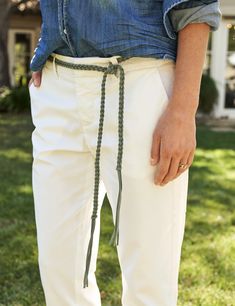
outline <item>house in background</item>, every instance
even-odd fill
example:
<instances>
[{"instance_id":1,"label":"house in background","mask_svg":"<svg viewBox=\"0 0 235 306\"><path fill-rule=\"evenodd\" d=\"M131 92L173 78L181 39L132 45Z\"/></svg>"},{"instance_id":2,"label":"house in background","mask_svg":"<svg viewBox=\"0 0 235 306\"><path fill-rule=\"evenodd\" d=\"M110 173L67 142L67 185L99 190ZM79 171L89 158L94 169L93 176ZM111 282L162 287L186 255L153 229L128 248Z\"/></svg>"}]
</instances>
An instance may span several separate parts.
<instances>
[{"instance_id":1,"label":"house in background","mask_svg":"<svg viewBox=\"0 0 235 306\"><path fill-rule=\"evenodd\" d=\"M41 16L40 11L38 6L32 9L23 7L23 8L15 6L12 10L10 17L9 29L8 36L8 50L9 60L10 80L12 85L17 85L21 82L23 77L25 83L29 73L29 67L30 61L37 43L40 34L41 24Z\"/></svg>"},{"instance_id":2,"label":"house in background","mask_svg":"<svg viewBox=\"0 0 235 306\"><path fill-rule=\"evenodd\" d=\"M219 96L218 103L213 113L214 117L222 117L235 118L235 0L221 0L221 9L223 17L219 29L211 34L211 42L208 49L207 60L205 64L205 69L209 69L209 74L216 82L217 87L219 91Z\"/></svg>"},{"instance_id":3,"label":"house in background","mask_svg":"<svg viewBox=\"0 0 235 306\"><path fill-rule=\"evenodd\" d=\"M216 82L219 93L219 100L213 114L216 117L222 117L235 118L235 0L221 0L221 9L223 16L221 24L218 30L210 33L210 38L207 55L204 68L205 72L209 74ZM29 74L29 64L38 40L40 34L41 18L39 8L32 10L27 10L22 11L15 9L12 14L10 19L9 40L8 44L10 67L11 82L13 85L19 83L21 79Z\"/></svg>"}]
</instances>

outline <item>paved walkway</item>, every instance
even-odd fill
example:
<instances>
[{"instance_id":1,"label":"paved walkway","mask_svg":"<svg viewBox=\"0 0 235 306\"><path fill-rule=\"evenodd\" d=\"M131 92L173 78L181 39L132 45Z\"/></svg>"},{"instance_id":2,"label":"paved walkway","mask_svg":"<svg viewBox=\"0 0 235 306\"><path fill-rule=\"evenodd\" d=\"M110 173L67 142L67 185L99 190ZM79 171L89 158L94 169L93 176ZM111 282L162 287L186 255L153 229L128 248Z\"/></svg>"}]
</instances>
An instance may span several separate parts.
<instances>
[{"instance_id":1,"label":"paved walkway","mask_svg":"<svg viewBox=\"0 0 235 306\"><path fill-rule=\"evenodd\" d=\"M202 124L207 126L210 127L211 130L220 131L234 131L235 133L235 119L227 118L215 118L208 116L204 116L202 117L197 117L196 120L198 125Z\"/></svg>"}]
</instances>

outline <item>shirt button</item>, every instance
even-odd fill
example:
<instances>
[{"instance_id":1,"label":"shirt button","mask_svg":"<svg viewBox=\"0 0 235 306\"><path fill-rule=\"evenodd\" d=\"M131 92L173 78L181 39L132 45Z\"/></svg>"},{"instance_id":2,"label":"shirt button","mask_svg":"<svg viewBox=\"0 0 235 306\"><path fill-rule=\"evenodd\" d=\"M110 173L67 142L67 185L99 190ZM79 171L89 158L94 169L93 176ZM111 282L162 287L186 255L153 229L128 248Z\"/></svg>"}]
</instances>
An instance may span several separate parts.
<instances>
[{"instance_id":1,"label":"shirt button","mask_svg":"<svg viewBox=\"0 0 235 306\"><path fill-rule=\"evenodd\" d=\"M68 35L67 34L67 30L65 29L63 30L64 34Z\"/></svg>"}]
</instances>

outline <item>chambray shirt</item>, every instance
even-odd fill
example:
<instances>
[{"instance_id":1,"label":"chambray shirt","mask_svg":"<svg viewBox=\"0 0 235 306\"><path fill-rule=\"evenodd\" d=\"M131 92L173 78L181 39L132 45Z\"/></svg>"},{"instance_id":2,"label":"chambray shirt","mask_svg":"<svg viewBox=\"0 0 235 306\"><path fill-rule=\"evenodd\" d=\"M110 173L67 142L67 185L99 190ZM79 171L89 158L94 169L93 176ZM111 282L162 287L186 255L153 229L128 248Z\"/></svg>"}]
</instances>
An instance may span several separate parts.
<instances>
[{"instance_id":1,"label":"chambray shirt","mask_svg":"<svg viewBox=\"0 0 235 306\"><path fill-rule=\"evenodd\" d=\"M189 23L198 23L205 22L210 26L210 30L214 31L218 29L222 15L219 6L219 0L103 0L41 0L40 5L42 16L42 23L40 37L30 64L30 69L33 71L41 70L51 52L73 57L88 57L92 56L109 57L115 55L128 56L139 56L163 58L169 58L176 61L177 51L177 37L178 32Z\"/></svg>"}]
</instances>

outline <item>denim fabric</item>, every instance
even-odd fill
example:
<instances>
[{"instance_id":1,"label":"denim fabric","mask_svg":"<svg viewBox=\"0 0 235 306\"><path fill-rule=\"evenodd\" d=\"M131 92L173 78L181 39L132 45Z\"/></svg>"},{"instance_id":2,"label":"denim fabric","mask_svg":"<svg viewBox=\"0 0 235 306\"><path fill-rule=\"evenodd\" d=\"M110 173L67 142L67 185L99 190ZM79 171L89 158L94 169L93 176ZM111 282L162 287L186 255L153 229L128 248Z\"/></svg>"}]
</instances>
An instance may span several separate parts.
<instances>
[{"instance_id":1,"label":"denim fabric","mask_svg":"<svg viewBox=\"0 0 235 306\"><path fill-rule=\"evenodd\" d=\"M139 56L176 59L177 41L177 32L172 23L170 13L174 7L185 8L190 8L202 5L206 5L219 0L120 0L41 0L40 4L42 15L42 20L41 35L30 64L30 69L33 71L41 70L48 57L52 52L67 56L76 57L88 57L92 56L109 57L115 55L128 56Z\"/></svg>"},{"instance_id":2,"label":"denim fabric","mask_svg":"<svg viewBox=\"0 0 235 306\"><path fill-rule=\"evenodd\" d=\"M171 20L174 30L177 32L184 28L187 24L192 23L201 23L205 22L209 24L211 28L211 31L216 31L221 20L222 14L219 7L218 3L214 2L213 3L206 5L201 5L196 7L190 8L186 8L180 9L176 7L171 10L170 13Z\"/></svg>"}]
</instances>

